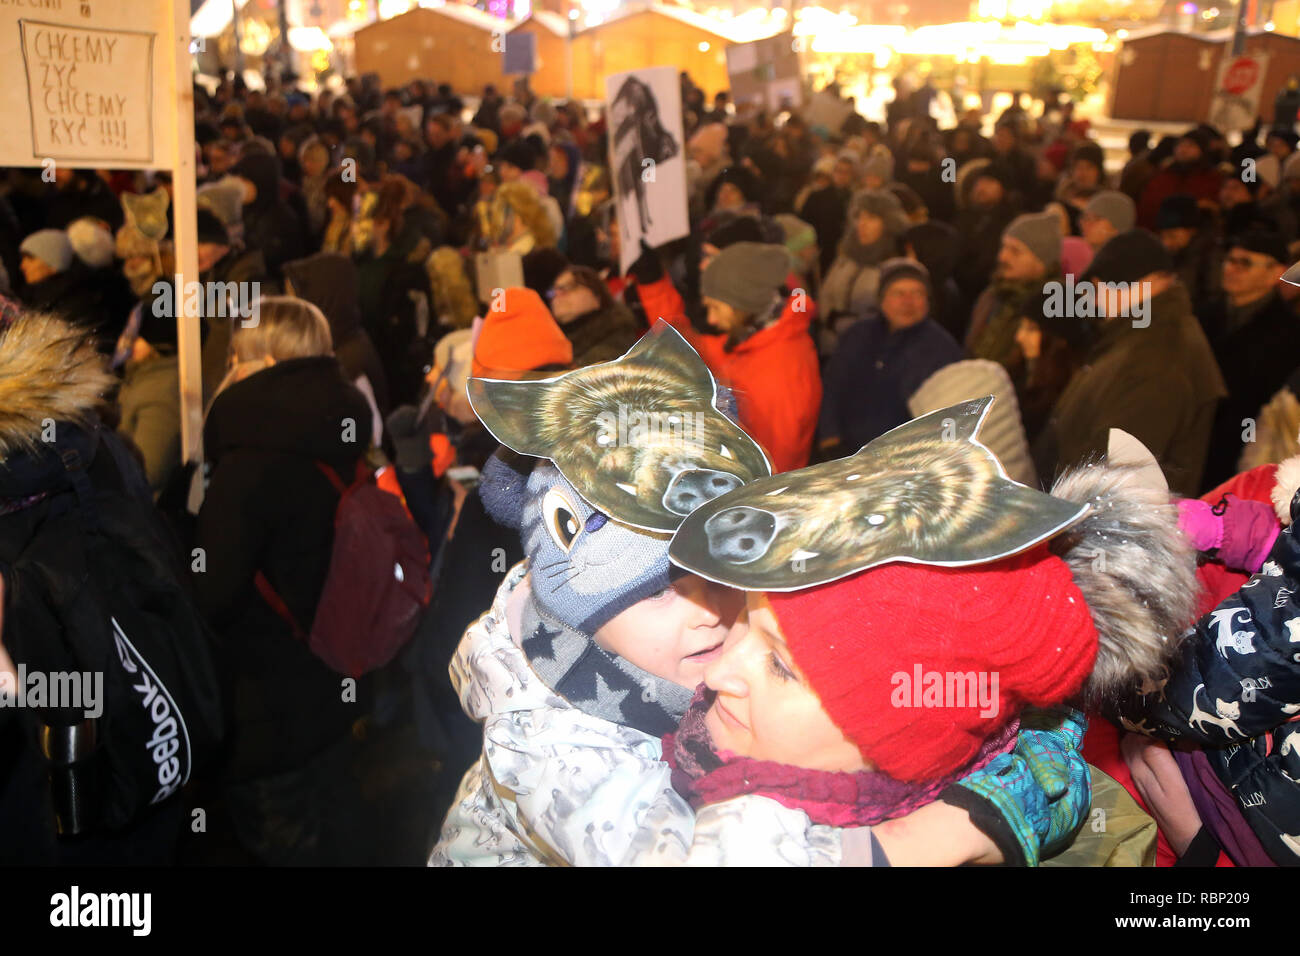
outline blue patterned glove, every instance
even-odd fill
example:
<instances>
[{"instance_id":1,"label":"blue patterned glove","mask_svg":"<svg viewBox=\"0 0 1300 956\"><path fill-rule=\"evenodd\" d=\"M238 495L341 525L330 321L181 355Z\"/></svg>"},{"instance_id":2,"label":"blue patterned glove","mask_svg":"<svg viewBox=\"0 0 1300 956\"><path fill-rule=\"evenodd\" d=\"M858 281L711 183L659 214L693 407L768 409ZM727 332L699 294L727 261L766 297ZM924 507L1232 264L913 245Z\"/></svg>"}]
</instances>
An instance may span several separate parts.
<instances>
[{"instance_id":1,"label":"blue patterned glove","mask_svg":"<svg viewBox=\"0 0 1300 956\"><path fill-rule=\"evenodd\" d=\"M941 800L969 811L972 822L1000 848L1006 864L1033 866L1071 836L1083 822L1091 802L1091 782L1088 767L1079 750L1088 722L1083 712L1065 707L1057 709L1029 710L1023 713L1016 748L944 790Z\"/></svg>"}]
</instances>

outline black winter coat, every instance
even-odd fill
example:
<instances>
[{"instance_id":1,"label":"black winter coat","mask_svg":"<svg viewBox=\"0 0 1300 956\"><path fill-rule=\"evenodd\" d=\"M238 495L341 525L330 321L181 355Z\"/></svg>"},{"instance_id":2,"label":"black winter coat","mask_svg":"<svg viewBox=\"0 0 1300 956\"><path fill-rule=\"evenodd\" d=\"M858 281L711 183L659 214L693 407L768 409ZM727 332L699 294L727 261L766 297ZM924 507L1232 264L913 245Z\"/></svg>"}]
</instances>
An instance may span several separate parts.
<instances>
[{"instance_id":1,"label":"black winter coat","mask_svg":"<svg viewBox=\"0 0 1300 956\"><path fill-rule=\"evenodd\" d=\"M1243 420L1258 418L1261 409L1285 383L1300 362L1300 320L1287 302L1275 293L1270 293L1265 303L1244 325L1229 331L1226 299L1218 299L1199 315L1224 377L1228 396L1218 407L1211 435L1202 488L1213 488L1235 474L1243 446Z\"/></svg>"},{"instance_id":2,"label":"black winter coat","mask_svg":"<svg viewBox=\"0 0 1300 956\"><path fill-rule=\"evenodd\" d=\"M1295 718L1300 711L1300 631L1292 626L1300 623L1300 542L1292 532L1300 513L1299 494L1291 503L1292 526L1282 530L1262 570L1200 620L1181 646L1181 656L1161 690L1147 696L1135 695L1107 714L1128 728L1170 741L1189 742L1204 748L1211 766L1241 806L1243 815L1267 852L1280 866L1300 863L1300 724Z\"/></svg>"},{"instance_id":3,"label":"black winter coat","mask_svg":"<svg viewBox=\"0 0 1300 956\"><path fill-rule=\"evenodd\" d=\"M371 414L363 395L344 381L334 357L286 360L227 388L213 401L204 432L205 450L213 468L198 522L196 544L203 549L205 569L193 575L197 601L217 630L233 722L228 780L237 781L293 771L346 735L354 721L366 712L367 681L358 682L357 703L343 702L342 679L293 636L290 626L274 613L255 589L254 576L261 570L304 630L309 632L329 566L338 493L313 462L324 461L349 483L371 437Z\"/></svg>"}]
</instances>

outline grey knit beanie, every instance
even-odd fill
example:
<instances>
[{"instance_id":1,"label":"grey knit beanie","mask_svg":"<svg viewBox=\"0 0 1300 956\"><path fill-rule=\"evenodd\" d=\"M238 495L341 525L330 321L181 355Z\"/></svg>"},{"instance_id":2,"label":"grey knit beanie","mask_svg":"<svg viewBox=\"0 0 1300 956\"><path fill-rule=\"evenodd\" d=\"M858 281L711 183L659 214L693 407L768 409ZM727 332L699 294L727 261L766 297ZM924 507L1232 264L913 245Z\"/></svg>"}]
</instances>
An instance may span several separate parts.
<instances>
[{"instance_id":1,"label":"grey knit beanie","mask_svg":"<svg viewBox=\"0 0 1300 956\"><path fill-rule=\"evenodd\" d=\"M1119 234L1133 229L1136 222L1136 207L1134 201L1124 193L1113 190L1104 190L1094 195L1086 205L1084 212L1089 215L1109 221Z\"/></svg>"},{"instance_id":2,"label":"grey knit beanie","mask_svg":"<svg viewBox=\"0 0 1300 956\"><path fill-rule=\"evenodd\" d=\"M896 256L880 264L877 291L877 299L883 299L889 285L901 279L913 279L922 283L926 290L927 296L932 296L929 270L918 261Z\"/></svg>"},{"instance_id":3,"label":"grey knit beanie","mask_svg":"<svg viewBox=\"0 0 1300 956\"><path fill-rule=\"evenodd\" d=\"M894 193L886 189L873 190L868 189L859 191L851 197L846 221L849 230L852 230L860 213L867 212L883 221L888 235L897 236L907 229L910 224L900 201Z\"/></svg>"},{"instance_id":4,"label":"grey knit beanie","mask_svg":"<svg viewBox=\"0 0 1300 956\"><path fill-rule=\"evenodd\" d=\"M862 177L877 176L886 184L893 178L893 163L891 155L873 152L861 164Z\"/></svg>"},{"instance_id":5,"label":"grey knit beanie","mask_svg":"<svg viewBox=\"0 0 1300 956\"><path fill-rule=\"evenodd\" d=\"M719 300L747 315L760 314L772 305L776 292L783 284L791 268L791 257L784 246L766 243L740 242L726 247L710 263L701 276L701 292L703 296Z\"/></svg>"},{"instance_id":6,"label":"grey knit beanie","mask_svg":"<svg viewBox=\"0 0 1300 956\"><path fill-rule=\"evenodd\" d=\"M65 232L59 229L43 229L28 235L20 245L20 253L41 260L57 273L64 272L70 267L74 253L72 246Z\"/></svg>"},{"instance_id":7,"label":"grey knit beanie","mask_svg":"<svg viewBox=\"0 0 1300 956\"><path fill-rule=\"evenodd\" d=\"M1049 269L1059 265L1061 259L1062 237L1058 219L1050 213L1023 214L1012 221L1004 231L1003 238L1010 237L1020 241Z\"/></svg>"}]
</instances>

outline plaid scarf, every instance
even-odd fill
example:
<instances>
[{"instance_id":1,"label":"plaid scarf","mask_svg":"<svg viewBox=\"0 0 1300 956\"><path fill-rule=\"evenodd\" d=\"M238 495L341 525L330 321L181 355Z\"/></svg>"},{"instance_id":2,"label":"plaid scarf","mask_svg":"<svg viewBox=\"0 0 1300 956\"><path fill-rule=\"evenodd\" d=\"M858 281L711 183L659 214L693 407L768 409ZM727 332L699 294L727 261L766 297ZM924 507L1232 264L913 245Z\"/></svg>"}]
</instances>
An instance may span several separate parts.
<instances>
[{"instance_id":1,"label":"plaid scarf","mask_svg":"<svg viewBox=\"0 0 1300 956\"><path fill-rule=\"evenodd\" d=\"M672 785L695 809L746 794L760 794L792 809L802 810L816 824L840 827L870 826L908 813L937 799L943 788L989 763L993 758L1014 748L1020 723L1014 719L986 742L971 764L942 778L918 783L900 782L879 771L841 772L818 771L742 757L716 749L703 720L716 694L701 686L677 731L663 737L663 758L672 769Z\"/></svg>"}]
</instances>

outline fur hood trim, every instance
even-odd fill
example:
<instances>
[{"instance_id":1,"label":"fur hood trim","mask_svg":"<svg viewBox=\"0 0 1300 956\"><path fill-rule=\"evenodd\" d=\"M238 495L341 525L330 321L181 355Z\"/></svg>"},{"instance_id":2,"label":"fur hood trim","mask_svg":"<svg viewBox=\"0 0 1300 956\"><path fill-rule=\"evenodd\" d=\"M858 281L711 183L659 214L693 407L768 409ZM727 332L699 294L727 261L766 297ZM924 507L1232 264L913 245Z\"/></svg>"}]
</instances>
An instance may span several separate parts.
<instances>
[{"instance_id":1,"label":"fur hood trim","mask_svg":"<svg viewBox=\"0 0 1300 956\"><path fill-rule=\"evenodd\" d=\"M1066 562L1089 607L1099 636L1097 661L1084 689L1086 704L1093 707L1138 686L1163 679L1182 639L1196 619L1196 555L1190 539L1180 530L1178 508L1167 492L1146 486L1136 466L1094 463L1067 471L1054 483L1051 494L1069 501L1091 505L1084 518L1051 541L1051 549Z\"/></svg>"},{"instance_id":2,"label":"fur hood trim","mask_svg":"<svg viewBox=\"0 0 1300 956\"><path fill-rule=\"evenodd\" d=\"M1277 467L1274 486L1271 493L1272 504L1282 526L1287 528L1291 523L1291 509L1292 501L1300 487L1300 454L1282 461Z\"/></svg>"},{"instance_id":3,"label":"fur hood trim","mask_svg":"<svg viewBox=\"0 0 1300 956\"><path fill-rule=\"evenodd\" d=\"M16 453L36 449L47 420L82 423L87 419L115 381L87 332L52 314L28 312L0 335L0 462Z\"/></svg>"},{"instance_id":4,"label":"fur hood trim","mask_svg":"<svg viewBox=\"0 0 1300 956\"><path fill-rule=\"evenodd\" d=\"M534 239L537 247L553 247L556 243L555 231L546 213L542 198L534 188L526 182L517 181L500 185L493 196L490 217L495 239L507 231L509 215L517 216Z\"/></svg>"}]
</instances>

